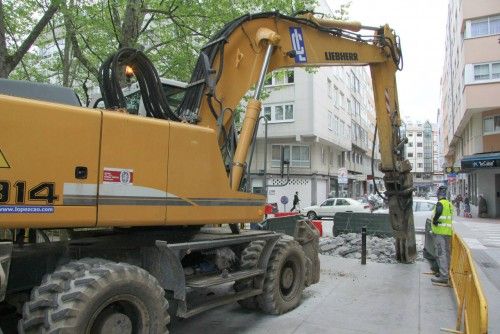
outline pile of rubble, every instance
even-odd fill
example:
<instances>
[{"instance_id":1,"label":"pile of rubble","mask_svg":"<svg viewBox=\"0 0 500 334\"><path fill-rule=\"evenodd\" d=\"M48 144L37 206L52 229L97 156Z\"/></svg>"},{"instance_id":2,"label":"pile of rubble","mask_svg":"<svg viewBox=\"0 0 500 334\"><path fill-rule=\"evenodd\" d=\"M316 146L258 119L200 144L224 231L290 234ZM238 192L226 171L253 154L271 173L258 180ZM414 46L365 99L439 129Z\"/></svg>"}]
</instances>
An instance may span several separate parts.
<instances>
[{"instance_id":1,"label":"pile of rubble","mask_svg":"<svg viewBox=\"0 0 500 334\"><path fill-rule=\"evenodd\" d=\"M361 234L351 233L343 234L336 237L326 237L320 238L320 253L325 255L338 256L346 258L350 258L361 259ZM368 235L366 241L367 247L367 260L383 263L397 263L395 256L394 238L390 237L380 237ZM423 239L417 239L417 261L423 261L423 257L422 253L423 249Z\"/></svg>"}]
</instances>

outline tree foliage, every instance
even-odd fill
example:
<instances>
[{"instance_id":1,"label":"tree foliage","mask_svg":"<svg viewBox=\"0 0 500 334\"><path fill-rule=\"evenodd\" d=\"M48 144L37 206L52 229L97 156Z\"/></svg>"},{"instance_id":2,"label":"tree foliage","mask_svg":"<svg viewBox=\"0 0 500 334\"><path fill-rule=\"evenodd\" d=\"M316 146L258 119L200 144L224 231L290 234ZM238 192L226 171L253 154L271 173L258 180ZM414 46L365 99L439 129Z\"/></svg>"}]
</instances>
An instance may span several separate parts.
<instances>
[{"instance_id":1,"label":"tree foliage","mask_svg":"<svg viewBox=\"0 0 500 334\"><path fill-rule=\"evenodd\" d=\"M5 1L0 0L0 77L8 77L11 72L21 63L24 72L28 78L30 69L25 66L23 59L26 55L28 59L32 54L28 55L29 51L33 46L38 37L43 34L46 27L57 11L61 2L60 0L52 0L45 4L40 3L35 0L13 1Z\"/></svg>"},{"instance_id":2,"label":"tree foliage","mask_svg":"<svg viewBox=\"0 0 500 334\"><path fill-rule=\"evenodd\" d=\"M99 66L107 56L122 47L141 48L157 67L160 76L186 81L190 78L200 50L207 40L225 24L238 17L249 12L276 11L289 14L301 10L314 8L317 0L123 0L34 0L3 0L3 6L1 13L14 38L8 36L4 39L12 53L33 29L32 17L42 17L53 4L60 5L51 15L50 21L44 26L35 43L29 52L25 53L20 66L14 66L9 73L11 78L50 82L75 88L81 93L86 93L89 87L96 87Z\"/></svg>"}]
</instances>

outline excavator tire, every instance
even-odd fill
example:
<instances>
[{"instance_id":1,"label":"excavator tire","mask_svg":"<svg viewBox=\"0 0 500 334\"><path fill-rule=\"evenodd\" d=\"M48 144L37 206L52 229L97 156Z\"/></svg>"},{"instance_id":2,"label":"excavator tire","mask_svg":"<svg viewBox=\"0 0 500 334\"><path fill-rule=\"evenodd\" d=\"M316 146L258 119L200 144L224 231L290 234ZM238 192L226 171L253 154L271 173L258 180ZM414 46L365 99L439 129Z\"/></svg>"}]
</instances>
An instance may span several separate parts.
<instances>
[{"instance_id":1,"label":"excavator tire","mask_svg":"<svg viewBox=\"0 0 500 334\"><path fill-rule=\"evenodd\" d=\"M240 258L240 268L243 270L255 269L257 266L264 247L266 243L264 240L257 240L251 242L242 252ZM254 280L255 279L251 278L238 281L233 286L235 291L238 292L253 289ZM258 309L259 305L255 296L241 300L237 302L244 308L252 310Z\"/></svg>"},{"instance_id":2,"label":"excavator tire","mask_svg":"<svg viewBox=\"0 0 500 334\"><path fill-rule=\"evenodd\" d=\"M268 265L264 283L264 290L262 294L256 297L261 309L266 313L271 314L283 314L297 307L300 303L305 285L306 273L306 256L300 244L294 240L284 238L279 240L272 252Z\"/></svg>"},{"instance_id":3,"label":"excavator tire","mask_svg":"<svg viewBox=\"0 0 500 334\"><path fill-rule=\"evenodd\" d=\"M17 325L19 333L149 333L168 333L167 326L170 320L168 313L168 303L164 295L164 291L155 278L142 268L124 263L117 263L99 259L85 259L73 261L58 268L52 273L45 276L40 286L33 289L31 295L31 300L24 304L22 318Z\"/></svg>"}]
</instances>

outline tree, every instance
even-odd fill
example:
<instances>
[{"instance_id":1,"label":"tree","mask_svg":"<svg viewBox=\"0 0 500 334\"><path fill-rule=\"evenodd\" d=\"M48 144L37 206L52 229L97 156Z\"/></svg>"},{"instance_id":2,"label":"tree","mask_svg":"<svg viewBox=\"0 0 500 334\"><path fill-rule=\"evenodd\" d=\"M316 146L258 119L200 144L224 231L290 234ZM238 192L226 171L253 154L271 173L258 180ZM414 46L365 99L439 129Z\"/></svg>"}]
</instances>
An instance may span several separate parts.
<instances>
[{"instance_id":1,"label":"tree","mask_svg":"<svg viewBox=\"0 0 500 334\"><path fill-rule=\"evenodd\" d=\"M49 5L46 7L35 1L9 1L4 4L2 0L0 0L0 77L7 78L12 71L21 63L23 59L50 21L59 8L60 2L59 0L50 1ZM40 15L41 17L34 26L31 22L31 17L36 17ZM23 68L28 75L29 69Z\"/></svg>"},{"instance_id":2,"label":"tree","mask_svg":"<svg viewBox=\"0 0 500 334\"><path fill-rule=\"evenodd\" d=\"M142 49L158 68L160 76L182 80L189 80L200 50L210 37L226 23L248 12L271 11L278 10L285 13L290 13L307 8L313 8L316 0L248 0L199 0L195 1L181 0L115 0L83 1L67 0L61 3L60 10L51 14L51 21L46 25L41 39L37 40L38 50L51 50L49 57L45 52L27 54L26 68L17 68L13 74L14 78L42 81L48 81L76 88L83 92L85 86L95 86L97 82L98 68L107 56L121 47L133 47ZM32 11L41 9L42 5L36 2L41 0L29 0L24 15ZM3 12L9 17L17 9L14 0L10 0ZM44 17L49 16L48 10Z\"/></svg>"}]
</instances>

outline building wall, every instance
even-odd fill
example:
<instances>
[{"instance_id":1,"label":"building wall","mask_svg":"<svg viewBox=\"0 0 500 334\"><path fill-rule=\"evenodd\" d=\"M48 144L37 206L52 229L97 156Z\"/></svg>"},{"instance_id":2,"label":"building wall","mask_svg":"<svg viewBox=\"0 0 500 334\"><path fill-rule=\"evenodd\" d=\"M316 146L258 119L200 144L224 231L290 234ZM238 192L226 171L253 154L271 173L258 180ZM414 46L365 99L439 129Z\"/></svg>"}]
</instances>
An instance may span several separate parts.
<instances>
[{"instance_id":1,"label":"building wall","mask_svg":"<svg viewBox=\"0 0 500 334\"><path fill-rule=\"evenodd\" d=\"M337 189L337 177L340 166L349 170L349 183L344 186L339 186L340 194L356 197L363 195L372 188L367 184L368 175L371 175L371 147L375 117L370 76L366 68L358 67L321 68L315 73L308 73L302 69L294 69L294 82L277 85L273 78L266 88L270 95L263 101L264 115L267 106L272 108L284 104L293 104L294 119L277 121L272 114L268 126L267 156L264 155L265 144L264 137L264 120L260 124L251 169L251 183L253 190L260 191L264 184L262 172L264 168L264 161L267 161L268 202L279 202L282 196L293 197L294 191L299 191L302 207L320 203L325 200L330 192ZM274 186L285 183L286 177L281 178L279 166L273 166L273 146L277 147L274 154L279 156L278 145L305 146L309 147L309 165L299 167L290 165L290 182L282 187ZM375 158L375 175L379 184L382 174L377 169L380 156L376 151ZM354 107L354 100L359 102L358 107Z\"/></svg>"},{"instance_id":2,"label":"building wall","mask_svg":"<svg viewBox=\"0 0 500 334\"><path fill-rule=\"evenodd\" d=\"M484 16L491 15L491 13L500 12L500 2L496 0L461 0L462 8L462 19L465 20L483 17Z\"/></svg>"},{"instance_id":3,"label":"building wall","mask_svg":"<svg viewBox=\"0 0 500 334\"><path fill-rule=\"evenodd\" d=\"M500 62L500 49L498 42L500 35L500 30L484 29L495 26L494 21L488 22L489 18L500 16L500 0L449 0L448 20L446 36L445 57L441 86L440 130L442 134L443 151L445 156L445 165L449 167L459 167L463 158L485 153L500 151L500 132L485 133L484 118L500 114L500 76L496 73L492 64ZM496 196L500 190L500 186L495 183L498 169L479 169L475 168L459 174L456 182L449 184L453 195L466 192L476 194L483 193L489 197L488 203L489 211L495 215L500 211L500 207L495 204L498 200ZM476 202L478 198L471 198L472 202Z\"/></svg>"}]
</instances>

